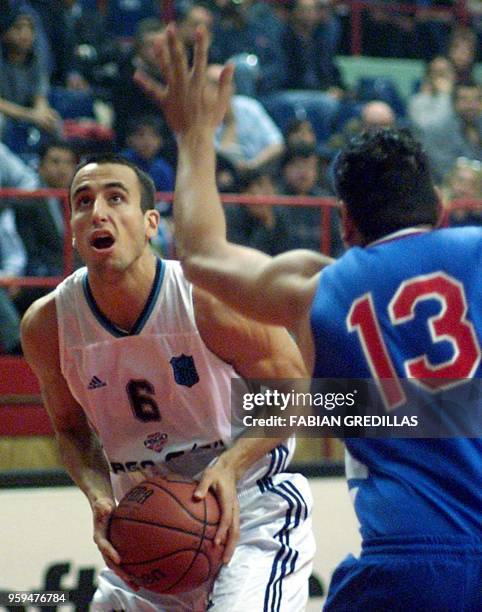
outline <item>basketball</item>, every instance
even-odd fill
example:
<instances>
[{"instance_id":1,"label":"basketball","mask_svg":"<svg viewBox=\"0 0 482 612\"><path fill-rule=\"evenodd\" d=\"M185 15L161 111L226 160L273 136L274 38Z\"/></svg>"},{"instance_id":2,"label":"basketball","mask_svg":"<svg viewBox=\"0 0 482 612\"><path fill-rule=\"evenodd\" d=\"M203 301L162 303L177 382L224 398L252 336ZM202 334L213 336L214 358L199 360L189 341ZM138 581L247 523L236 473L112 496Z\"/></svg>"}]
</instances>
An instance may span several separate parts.
<instances>
[{"instance_id":1,"label":"basketball","mask_svg":"<svg viewBox=\"0 0 482 612\"><path fill-rule=\"evenodd\" d=\"M223 546L215 546L214 539L220 518L220 508L214 495L209 491L204 500L194 501L192 497L198 483L190 481L184 481L178 478L166 478L146 479L127 493L112 514L108 531L108 538L121 557L121 567L137 585L158 593L169 594L181 593L199 587L216 576L222 563Z\"/></svg>"}]
</instances>

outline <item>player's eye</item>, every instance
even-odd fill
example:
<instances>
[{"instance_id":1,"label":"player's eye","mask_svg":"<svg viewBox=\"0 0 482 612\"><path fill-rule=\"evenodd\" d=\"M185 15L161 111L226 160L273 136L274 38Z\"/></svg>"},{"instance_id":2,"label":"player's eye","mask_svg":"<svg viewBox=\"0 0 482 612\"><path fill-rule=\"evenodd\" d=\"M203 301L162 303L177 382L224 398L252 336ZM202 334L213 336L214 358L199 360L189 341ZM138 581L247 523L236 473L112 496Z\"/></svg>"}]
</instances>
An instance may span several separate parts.
<instances>
[{"instance_id":1,"label":"player's eye","mask_svg":"<svg viewBox=\"0 0 482 612\"><path fill-rule=\"evenodd\" d=\"M124 198L123 197L121 194L113 194L109 196L109 201L110 201L115 204L122 202Z\"/></svg>"},{"instance_id":2,"label":"player's eye","mask_svg":"<svg viewBox=\"0 0 482 612\"><path fill-rule=\"evenodd\" d=\"M82 208L88 206L92 202L92 198L89 196L80 196L76 201L76 207L78 208Z\"/></svg>"}]
</instances>

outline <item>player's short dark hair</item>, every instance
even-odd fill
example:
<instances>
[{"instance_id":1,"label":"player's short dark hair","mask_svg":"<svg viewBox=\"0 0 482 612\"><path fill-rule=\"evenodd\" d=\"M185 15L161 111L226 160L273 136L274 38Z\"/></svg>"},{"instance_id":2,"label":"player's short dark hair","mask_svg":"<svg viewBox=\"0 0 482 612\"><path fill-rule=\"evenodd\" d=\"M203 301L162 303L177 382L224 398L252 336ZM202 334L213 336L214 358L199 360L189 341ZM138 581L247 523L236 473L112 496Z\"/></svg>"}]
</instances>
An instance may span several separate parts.
<instances>
[{"instance_id":1,"label":"player's short dark hair","mask_svg":"<svg viewBox=\"0 0 482 612\"><path fill-rule=\"evenodd\" d=\"M141 191L141 197L140 206L143 213L147 211L155 208L155 201L156 190L154 182L148 174L143 171L135 164L119 155L111 153L105 153L87 157L80 162L75 171L71 184L80 170L87 165L93 163L101 165L104 164L117 164L126 166L132 169L135 173L138 179Z\"/></svg>"},{"instance_id":2,"label":"player's short dark hair","mask_svg":"<svg viewBox=\"0 0 482 612\"><path fill-rule=\"evenodd\" d=\"M336 194L345 204L353 220L367 242L375 240L387 234L407 227L425 224L434 225L437 219L438 199L432 179L428 159L421 146L405 128L378 128L364 131L352 138L334 162L333 172Z\"/></svg>"}]
</instances>

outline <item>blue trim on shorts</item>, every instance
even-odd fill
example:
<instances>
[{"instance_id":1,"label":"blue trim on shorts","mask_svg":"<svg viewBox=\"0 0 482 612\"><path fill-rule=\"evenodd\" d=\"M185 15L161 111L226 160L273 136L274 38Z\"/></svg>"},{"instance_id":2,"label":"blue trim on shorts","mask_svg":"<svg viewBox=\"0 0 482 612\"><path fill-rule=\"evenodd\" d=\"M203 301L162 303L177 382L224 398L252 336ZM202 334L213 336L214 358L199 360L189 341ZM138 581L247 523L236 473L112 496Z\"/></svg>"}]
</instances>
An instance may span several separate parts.
<instances>
[{"instance_id":1,"label":"blue trim on shorts","mask_svg":"<svg viewBox=\"0 0 482 612\"><path fill-rule=\"evenodd\" d=\"M283 579L288 575L294 572L299 553L290 546L290 536L291 530L297 527L308 514L307 506L302 494L293 483L286 481L274 485L272 479L266 477L257 482L261 492L270 492L282 497L288 504L284 525L274 537L280 541L281 547L274 559L270 576L265 593L263 612L280 612L281 608Z\"/></svg>"}]
</instances>

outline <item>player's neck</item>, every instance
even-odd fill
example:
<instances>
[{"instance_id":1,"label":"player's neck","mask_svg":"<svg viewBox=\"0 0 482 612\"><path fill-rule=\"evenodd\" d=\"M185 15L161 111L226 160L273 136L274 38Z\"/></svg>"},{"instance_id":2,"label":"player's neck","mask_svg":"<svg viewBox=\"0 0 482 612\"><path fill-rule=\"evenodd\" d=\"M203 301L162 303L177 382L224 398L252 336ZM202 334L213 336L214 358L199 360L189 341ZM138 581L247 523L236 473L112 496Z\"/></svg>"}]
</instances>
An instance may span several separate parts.
<instances>
[{"instance_id":1,"label":"player's neck","mask_svg":"<svg viewBox=\"0 0 482 612\"><path fill-rule=\"evenodd\" d=\"M145 254L130 265L127 269L120 272L112 271L101 273L89 269L88 280L91 291L98 308L112 323L124 330L128 331L133 327L144 308L150 294L156 273L157 263L157 256L150 252Z\"/></svg>"}]
</instances>

